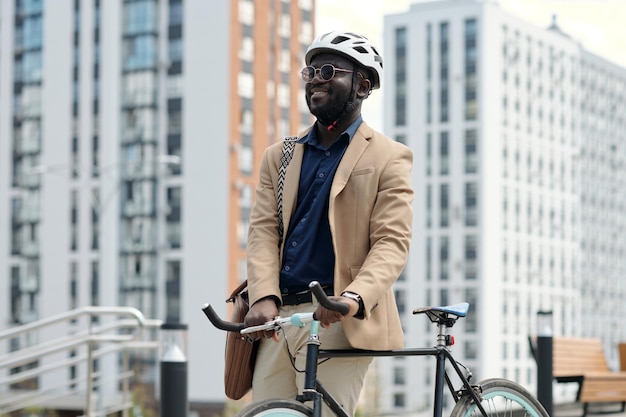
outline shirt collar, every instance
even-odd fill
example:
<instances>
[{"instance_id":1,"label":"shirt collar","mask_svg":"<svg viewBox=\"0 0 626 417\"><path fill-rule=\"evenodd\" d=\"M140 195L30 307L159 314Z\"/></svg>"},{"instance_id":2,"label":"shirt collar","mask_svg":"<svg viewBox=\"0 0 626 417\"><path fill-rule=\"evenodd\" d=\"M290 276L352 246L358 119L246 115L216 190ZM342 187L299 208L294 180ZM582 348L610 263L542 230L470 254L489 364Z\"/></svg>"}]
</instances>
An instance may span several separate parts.
<instances>
[{"instance_id":1,"label":"shirt collar","mask_svg":"<svg viewBox=\"0 0 626 417\"><path fill-rule=\"evenodd\" d=\"M353 137L363 121L362 116L359 116L354 122L345 129L339 137L339 138L343 137L347 134L348 143L350 143ZM319 146L316 130L314 125L309 131L308 133L298 140L298 143L306 143L313 146Z\"/></svg>"}]
</instances>

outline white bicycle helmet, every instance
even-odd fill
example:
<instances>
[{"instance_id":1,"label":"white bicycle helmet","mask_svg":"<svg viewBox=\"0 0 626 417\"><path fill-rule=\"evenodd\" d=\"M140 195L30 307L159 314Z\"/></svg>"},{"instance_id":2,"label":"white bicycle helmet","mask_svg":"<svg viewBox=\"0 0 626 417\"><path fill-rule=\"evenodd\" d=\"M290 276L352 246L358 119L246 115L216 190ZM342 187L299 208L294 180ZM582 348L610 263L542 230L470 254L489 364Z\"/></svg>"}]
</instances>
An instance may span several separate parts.
<instances>
[{"instance_id":1,"label":"white bicycle helmet","mask_svg":"<svg viewBox=\"0 0 626 417\"><path fill-rule=\"evenodd\" d=\"M313 42L308 48L305 57L306 65L309 65L314 56L324 52L341 54L355 61L360 65L369 70L374 79L372 81L372 89L376 89L380 87L380 83L383 67L383 60L375 47L371 44L367 38L361 35L349 32L334 31L322 35L313 41Z\"/></svg>"}]
</instances>

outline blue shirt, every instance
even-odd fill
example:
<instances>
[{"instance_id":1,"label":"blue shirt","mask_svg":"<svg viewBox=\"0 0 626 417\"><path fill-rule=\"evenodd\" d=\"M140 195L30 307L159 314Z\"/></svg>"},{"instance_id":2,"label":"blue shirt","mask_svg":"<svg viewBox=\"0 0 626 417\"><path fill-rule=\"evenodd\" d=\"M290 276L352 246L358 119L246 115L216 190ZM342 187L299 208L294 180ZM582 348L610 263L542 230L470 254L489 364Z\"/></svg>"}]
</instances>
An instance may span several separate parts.
<instances>
[{"instance_id":1,"label":"blue shirt","mask_svg":"<svg viewBox=\"0 0 626 417\"><path fill-rule=\"evenodd\" d=\"M329 194L336 170L353 136L362 122L360 116L327 148L318 143L315 127L298 142L305 145L299 183L296 210L292 217L286 233L282 267L280 274L280 286L282 294L292 294L308 290L308 284L315 279L323 286L332 286L334 281L334 272L335 258L328 216Z\"/></svg>"}]
</instances>

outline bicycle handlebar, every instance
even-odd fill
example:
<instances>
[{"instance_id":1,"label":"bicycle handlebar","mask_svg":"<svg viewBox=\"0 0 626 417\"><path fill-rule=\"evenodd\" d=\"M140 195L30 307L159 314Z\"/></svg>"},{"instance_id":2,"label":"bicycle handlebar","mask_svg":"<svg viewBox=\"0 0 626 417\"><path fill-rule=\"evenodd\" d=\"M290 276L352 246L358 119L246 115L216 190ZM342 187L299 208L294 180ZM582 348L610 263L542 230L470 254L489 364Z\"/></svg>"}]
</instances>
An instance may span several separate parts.
<instances>
[{"instance_id":1,"label":"bicycle handlebar","mask_svg":"<svg viewBox=\"0 0 626 417\"><path fill-rule=\"evenodd\" d=\"M330 300L322 288L318 281L312 281L309 285L310 289L315 296L318 302L324 307L329 310L336 311L344 315L348 314L350 309L349 305L345 303Z\"/></svg>"},{"instance_id":2,"label":"bicycle handlebar","mask_svg":"<svg viewBox=\"0 0 626 417\"><path fill-rule=\"evenodd\" d=\"M245 328L243 323L237 323L222 320L212 307L208 302L202 308L202 310L211 323L217 328L221 330L240 333L249 333L263 329L267 330L282 324L288 324L289 318L285 319L279 318L269 321L262 325ZM308 284L311 291L319 303L328 310L337 311L345 316L349 311L349 305L344 303L330 300L317 280ZM315 315L311 314L311 319L316 320ZM305 321L309 322L310 320Z\"/></svg>"},{"instance_id":3,"label":"bicycle handlebar","mask_svg":"<svg viewBox=\"0 0 626 417\"><path fill-rule=\"evenodd\" d=\"M221 330L239 333L244 327L243 323L228 322L221 319L215 311L210 304L206 303L202 308L202 310L212 324L217 328Z\"/></svg>"}]
</instances>

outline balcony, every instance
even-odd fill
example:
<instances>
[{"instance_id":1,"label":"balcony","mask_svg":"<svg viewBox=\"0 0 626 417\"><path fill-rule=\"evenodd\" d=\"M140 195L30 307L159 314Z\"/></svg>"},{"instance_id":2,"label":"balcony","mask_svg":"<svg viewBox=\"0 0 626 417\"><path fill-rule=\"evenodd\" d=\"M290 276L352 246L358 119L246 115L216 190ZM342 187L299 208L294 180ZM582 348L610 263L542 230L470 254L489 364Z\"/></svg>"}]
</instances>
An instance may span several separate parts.
<instances>
[{"instance_id":1,"label":"balcony","mask_svg":"<svg viewBox=\"0 0 626 417\"><path fill-rule=\"evenodd\" d=\"M123 207L123 214L125 217L146 216L154 216L156 213L156 208L151 200L145 200L131 200L127 201Z\"/></svg>"},{"instance_id":2,"label":"balcony","mask_svg":"<svg viewBox=\"0 0 626 417\"><path fill-rule=\"evenodd\" d=\"M135 126L133 127L129 127L124 130L122 138L123 140L123 144L146 143L151 143L156 142L156 136L155 129L150 129L144 126Z\"/></svg>"},{"instance_id":3,"label":"balcony","mask_svg":"<svg viewBox=\"0 0 626 417\"><path fill-rule=\"evenodd\" d=\"M130 239L126 239L122 244L122 251L126 253L154 253L157 249L157 245L155 239L151 239L150 241L137 241Z\"/></svg>"},{"instance_id":4,"label":"balcony","mask_svg":"<svg viewBox=\"0 0 626 417\"><path fill-rule=\"evenodd\" d=\"M36 241L28 241L23 243L21 247L21 254L26 257L33 258L38 257L39 255L39 243Z\"/></svg>"},{"instance_id":5,"label":"balcony","mask_svg":"<svg viewBox=\"0 0 626 417\"><path fill-rule=\"evenodd\" d=\"M41 183L41 177L39 174L35 173L21 172L17 178L17 182L20 187L29 188L38 188Z\"/></svg>"},{"instance_id":6,"label":"balcony","mask_svg":"<svg viewBox=\"0 0 626 417\"><path fill-rule=\"evenodd\" d=\"M152 163L140 161L136 163L129 163L124 166L122 172L123 179L153 178L157 176L157 170L156 163Z\"/></svg>"},{"instance_id":7,"label":"balcony","mask_svg":"<svg viewBox=\"0 0 626 417\"><path fill-rule=\"evenodd\" d=\"M121 284L122 290L130 291L137 290L147 290L156 291L156 275L153 271L141 274L133 274L126 276L122 277Z\"/></svg>"},{"instance_id":8,"label":"balcony","mask_svg":"<svg viewBox=\"0 0 626 417\"><path fill-rule=\"evenodd\" d=\"M155 90L147 90L145 91L130 91L125 94L123 98L123 108L144 107L157 107L157 94Z\"/></svg>"},{"instance_id":9,"label":"balcony","mask_svg":"<svg viewBox=\"0 0 626 417\"><path fill-rule=\"evenodd\" d=\"M30 154L36 154L41 152L41 147L39 138L32 138L26 139L22 137L18 137L15 141L15 153L19 155Z\"/></svg>"},{"instance_id":10,"label":"balcony","mask_svg":"<svg viewBox=\"0 0 626 417\"><path fill-rule=\"evenodd\" d=\"M173 249L179 249L181 246L181 242L182 228L180 222L174 223L166 223L166 236L167 242L169 247Z\"/></svg>"},{"instance_id":11,"label":"balcony","mask_svg":"<svg viewBox=\"0 0 626 417\"><path fill-rule=\"evenodd\" d=\"M17 218L20 223L35 223L39 222L40 218L40 208L39 203L35 205L26 205L20 209L19 213Z\"/></svg>"}]
</instances>

